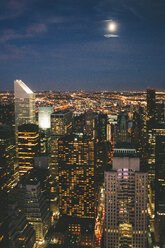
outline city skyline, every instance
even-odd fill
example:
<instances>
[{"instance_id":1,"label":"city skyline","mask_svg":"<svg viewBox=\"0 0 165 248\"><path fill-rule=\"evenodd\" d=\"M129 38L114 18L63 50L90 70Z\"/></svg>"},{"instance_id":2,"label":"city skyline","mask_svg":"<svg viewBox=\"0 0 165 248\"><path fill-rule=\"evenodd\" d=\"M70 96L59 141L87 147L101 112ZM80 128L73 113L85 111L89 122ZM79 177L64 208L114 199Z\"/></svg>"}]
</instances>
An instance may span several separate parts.
<instances>
[{"instance_id":1,"label":"city skyline","mask_svg":"<svg viewBox=\"0 0 165 248\"><path fill-rule=\"evenodd\" d=\"M163 248L165 244L164 234L165 208L164 194L165 190L165 179L164 175L165 163L165 92L158 92L154 89L148 89L144 92L55 92L51 91L34 93L29 85L20 80L14 80L14 93L6 92L0 94L0 149L1 153L0 160L0 196L1 202L0 207L1 211L0 218L0 247L4 248L8 247L45 248L57 247L62 248L117 248L121 247L152 248ZM110 29L115 29L117 24L110 22Z\"/></svg>"},{"instance_id":2,"label":"city skyline","mask_svg":"<svg viewBox=\"0 0 165 248\"><path fill-rule=\"evenodd\" d=\"M0 30L1 39L0 58L1 67L0 72L0 91L7 90L13 90L13 80L20 79L27 83L34 91L39 90L105 90L143 90L147 88L155 88L159 90L164 90L164 75L165 35L163 31L165 27L165 17L164 15L165 5L162 0L158 2L144 0L132 2L128 0L116 2L112 0L82 1L69 0L57 1L30 1L9 0L0 2L1 11L0 14L1 25ZM108 29L108 25L112 20L117 28L113 31Z\"/></svg>"}]
</instances>

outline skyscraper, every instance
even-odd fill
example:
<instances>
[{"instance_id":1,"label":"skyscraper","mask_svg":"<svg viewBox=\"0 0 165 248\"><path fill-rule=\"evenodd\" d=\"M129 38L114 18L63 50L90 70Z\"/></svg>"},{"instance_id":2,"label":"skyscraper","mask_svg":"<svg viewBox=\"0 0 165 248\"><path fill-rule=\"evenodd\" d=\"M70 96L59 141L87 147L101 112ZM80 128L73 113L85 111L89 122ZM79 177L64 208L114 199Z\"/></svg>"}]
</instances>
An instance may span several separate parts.
<instances>
[{"instance_id":1,"label":"skyscraper","mask_svg":"<svg viewBox=\"0 0 165 248\"><path fill-rule=\"evenodd\" d=\"M94 141L86 137L80 137L72 135L68 135L58 140L59 148L59 206L61 215L65 215L82 218L95 218L95 202L94 179L94 167L95 163L94 154Z\"/></svg>"},{"instance_id":2,"label":"skyscraper","mask_svg":"<svg viewBox=\"0 0 165 248\"><path fill-rule=\"evenodd\" d=\"M36 240L39 241L43 241L44 238L47 232L50 225L49 213L49 209L48 204L43 191L42 191L40 183L37 177L35 177L29 173L22 177L21 179L17 186L15 187L13 191L13 195L18 203L19 208L20 208L25 215L28 222L28 223L32 225L36 233Z\"/></svg>"},{"instance_id":3,"label":"skyscraper","mask_svg":"<svg viewBox=\"0 0 165 248\"><path fill-rule=\"evenodd\" d=\"M20 175L24 175L26 173L34 167L34 157L37 156L37 155L39 151L39 135L38 126L34 124L24 124L18 127L18 157L19 173Z\"/></svg>"},{"instance_id":4,"label":"skyscraper","mask_svg":"<svg viewBox=\"0 0 165 248\"><path fill-rule=\"evenodd\" d=\"M106 140L107 138L107 122L108 124L107 118L107 114L99 113L96 117L96 133L97 131L96 137L100 140L98 141Z\"/></svg>"},{"instance_id":5,"label":"skyscraper","mask_svg":"<svg viewBox=\"0 0 165 248\"><path fill-rule=\"evenodd\" d=\"M35 95L29 87L24 83L20 80L15 80L14 83L14 87L15 105L15 119L16 133L18 129L19 124L20 125L30 123L35 123Z\"/></svg>"},{"instance_id":6,"label":"skyscraper","mask_svg":"<svg viewBox=\"0 0 165 248\"><path fill-rule=\"evenodd\" d=\"M158 135L156 138L156 176L155 195L155 207L156 223L158 224L159 236L159 243L160 247L164 247L165 245L165 239L164 235L165 231L165 135Z\"/></svg>"},{"instance_id":7,"label":"skyscraper","mask_svg":"<svg viewBox=\"0 0 165 248\"><path fill-rule=\"evenodd\" d=\"M38 110L38 118L39 128L42 129L50 129L51 127L51 115L54 111L53 107L47 106L42 106L44 107L39 107Z\"/></svg>"},{"instance_id":8,"label":"skyscraper","mask_svg":"<svg viewBox=\"0 0 165 248\"><path fill-rule=\"evenodd\" d=\"M0 167L0 248L8 247L8 211L7 206L8 202L7 191L7 174L4 168Z\"/></svg>"},{"instance_id":9,"label":"skyscraper","mask_svg":"<svg viewBox=\"0 0 165 248\"><path fill-rule=\"evenodd\" d=\"M25 215L22 210L21 211L17 203L14 196L12 196L12 192L11 192L8 197L8 218L9 220L8 229L9 245L7 245L3 247L17 248L24 247L28 248L32 248L35 246L36 238L35 232L31 225L30 225L26 219Z\"/></svg>"},{"instance_id":10,"label":"skyscraper","mask_svg":"<svg viewBox=\"0 0 165 248\"><path fill-rule=\"evenodd\" d=\"M105 173L105 247L110 248L126 247L147 248L146 242L147 226L147 173L141 172L140 169L140 161L136 154L136 152L134 149L126 148L122 148L118 149L115 149L113 162L112 169L108 169Z\"/></svg>"},{"instance_id":11,"label":"skyscraper","mask_svg":"<svg viewBox=\"0 0 165 248\"><path fill-rule=\"evenodd\" d=\"M31 89L24 83L20 80L15 80L14 83L14 88L15 106L15 128L16 146L16 155L18 161L18 126L23 125L21 124L35 123L35 96Z\"/></svg>"},{"instance_id":12,"label":"skyscraper","mask_svg":"<svg viewBox=\"0 0 165 248\"><path fill-rule=\"evenodd\" d=\"M51 118L51 165L50 167L52 171L51 174L53 174L57 176L58 170L58 139L64 135L65 135L71 131L72 125L72 113L68 110L62 110L64 111L60 111L52 113Z\"/></svg>"},{"instance_id":13,"label":"skyscraper","mask_svg":"<svg viewBox=\"0 0 165 248\"><path fill-rule=\"evenodd\" d=\"M50 150L51 134L51 115L54 111L53 107L48 106L38 107L38 120L40 136L40 154L45 155L46 155L50 154Z\"/></svg>"},{"instance_id":14,"label":"skyscraper","mask_svg":"<svg viewBox=\"0 0 165 248\"><path fill-rule=\"evenodd\" d=\"M15 185L18 180L19 177L18 172L18 166L16 166L15 155L15 147L14 130L10 127L5 126L1 126L0 129L0 167L1 167L6 171L7 177L7 185L8 191Z\"/></svg>"},{"instance_id":15,"label":"skyscraper","mask_svg":"<svg viewBox=\"0 0 165 248\"><path fill-rule=\"evenodd\" d=\"M128 132L128 113L126 112L120 112L120 114L118 116L117 132L116 142L119 143L129 143L130 141L130 136Z\"/></svg>"},{"instance_id":16,"label":"skyscraper","mask_svg":"<svg viewBox=\"0 0 165 248\"><path fill-rule=\"evenodd\" d=\"M95 122L95 113L90 109L86 112L85 113L85 123L83 133L88 136L93 137L97 136L96 135L95 126L96 123Z\"/></svg>"},{"instance_id":17,"label":"skyscraper","mask_svg":"<svg viewBox=\"0 0 165 248\"><path fill-rule=\"evenodd\" d=\"M149 120L153 120L155 119L156 107L156 102L155 93L155 89L147 89L147 110L148 118Z\"/></svg>"},{"instance_id":18,"label":"skyscraper","mask_svg":"<svg viewBox=\"0 0 165 248\"><path fill-rule=\"evenodd\" d=\"M55 203L57 200L57 192L58 172L58 141L62 136L71 132L72 126L72 112L68 110L62 110L64 111L59 111L52 113L51 118L51 149L49 168L50 172L50 176L51 200L51 205L52 211L54 211Z\"/></svg>"},{"instance_id":19,"label":"skyscraper","mask_svg":"<svg viewBox=\"0 0 165 248\"><path fill-rule=\"evenodd\" d=\"M158 102L160 103L156 103L156 123L164 123L165 121L165 102Z\"/></svg>"}]
</instances>

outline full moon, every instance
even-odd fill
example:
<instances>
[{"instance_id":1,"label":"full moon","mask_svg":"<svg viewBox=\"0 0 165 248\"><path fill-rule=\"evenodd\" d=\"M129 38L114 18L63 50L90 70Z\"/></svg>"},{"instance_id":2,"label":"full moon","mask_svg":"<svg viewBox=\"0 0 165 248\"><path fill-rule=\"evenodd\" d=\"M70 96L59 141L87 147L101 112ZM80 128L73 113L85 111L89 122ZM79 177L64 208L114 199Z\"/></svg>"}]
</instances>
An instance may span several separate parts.
<instances>
[{"instance_id":1,"label":"full moon","mask_svg":"<svg viewBox=\"0 0 165 248\"><path fill-rule=\"evenodd\" d=\"M112 22L108 25L108 30L112 32L116 31L117 27L116 23Z\"/></svg>"}]
</instances>

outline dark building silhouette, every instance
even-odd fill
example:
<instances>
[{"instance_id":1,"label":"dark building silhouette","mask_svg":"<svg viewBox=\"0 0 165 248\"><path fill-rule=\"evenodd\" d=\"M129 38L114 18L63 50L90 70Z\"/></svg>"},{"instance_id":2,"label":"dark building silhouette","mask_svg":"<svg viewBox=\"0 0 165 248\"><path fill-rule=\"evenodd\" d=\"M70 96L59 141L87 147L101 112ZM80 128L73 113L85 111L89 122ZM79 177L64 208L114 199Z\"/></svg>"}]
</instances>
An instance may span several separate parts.
<instances>
[{"instance_id":1,"label":"dark building silhouette","mask_svg":"<svg viewBox=\"0 0 165 248\"><path fill-rule=\"evenodd\" d=\"M147 131L145 113L143 109L144 108L139 107L138 111L134 112L133 117L133 125L131 135L131 142L137 149L137 151L139 155L141 162L140 166L147 170L147 157Z\"/></svg>"},{"instance_id":2,"label":"dark building silhouette","mask_svg":"<svg viewBox=\"0 0 165 248\"><path fill-rule=\"evenodd\" d=\"M9 194L8 201L8 215L9 221L8 228L9 246L5 246L11 248L20 248L24 247L29 248L33 248L35 244L36 240L36 236L35 232L33 228L28 222L26 219L25 215L21 209L20 210L18 206L18 202L16 202Z\"/></svg>"},{"instance_id":3,"label":"dark building silhouette","mask_svg":"<svg viewBox=\"0 0 165 248\"><path fill-rule=\"evenodd\" d=\"M118 116L117 130L115 142L118 143L129 143L131 141L129 132L128 131L128 113L126 112L120 112Z\"/></svg>"},{"instance_id":4,"label":"dark building silhouette","mask_svg":"<svg viewBox=\"0 0 165 248\"><path fill-rule=\"evenodd\" d=\"M96 187L101 186L104 181L104 171L107 165L110 165L112 162L112 147L111 143L105 140L106 141L96 141L96 158L95 175L95 183Z\"/></svg>"},{"instance_id":5,"label":"dark building silhouette","mask_svg":"<svg viewBox=\"0 0 165 248\"><path fill-rule=\"evenodd\" d=\"M96 137L100 140L98 141L107 140L107 126L108 122L107 118L107 114L99 113L100 114L96 115Z\"/></svg>"},{"instance_id":6,"label":"dark building silhouette","mask_svg":"<svg viewBox=\"0 0 165 248\"><path fill-rule=\"evenodd\" d=\"M85 116L86 115L82 114L78 116L75 116L73 119L73 132L76 133L83 133L85 124Z\"/></svg>"},{"instance_id":7,"label":"dark building silhouette","mask_svg":"<svg viewBox=\"0 0 165 248\"><path fill-rule=\"evenodd\" d=\"M91 109L86 112L85 113L85 122L84 129L83 133L88 136L90 137L94 137L94 139L96 135L95 130L95 114Z\"/></svg>"},{"instance_id":8,"label":"dark building silhouette","mask_svg":"<svg viewBox=\"0 0 165 248\"><path fill-rule=\"evenodd\" d=\"M45 191L39 180L39 175L35 177L35 173L32 173L32 175L29 171L27 174L22 177L19 183L14 189L12 193L12 194L15 198L15 199L18 203L19 208L24 214L28 223L32 225L35 232L36 237L36 241L43 241L50 225L50 218L49 207L47 199L45 195Z\"/></svg>"},{"instance_id":9,"label":"dark building silhouette","mask_svg":"<svg viewBox=\"0 0 165 248\"><path fill-rule=\"evenodd\" d=\"M162 124L160 123L165 123L165 102L161 102L163 103L156 103L156 112L155 117L156 123Z\"/></svg>"},{"instance_id":10,"label":"dark building silhouette","mask_svg":"<svg viewBox=\"0 0 165 248\"><path fill-rule=\"evenodd\" d=\"M156 108L156 100L155 89L147 89L147 112L149 120L155 121L153 120L155 120Z\"/></svg>"},{"instance_id":11,"label":"dark building silhouette","mask_svg":"<svg viewBox=\"0 0 165 248\"><path fill-rule=\"evenodd\" d=\"M14 105L13 103L7 104L2 104L4 103L0 104L0 123L2 123L4 125L12 125L14 122Z\"/></svg>"}]
</instances>

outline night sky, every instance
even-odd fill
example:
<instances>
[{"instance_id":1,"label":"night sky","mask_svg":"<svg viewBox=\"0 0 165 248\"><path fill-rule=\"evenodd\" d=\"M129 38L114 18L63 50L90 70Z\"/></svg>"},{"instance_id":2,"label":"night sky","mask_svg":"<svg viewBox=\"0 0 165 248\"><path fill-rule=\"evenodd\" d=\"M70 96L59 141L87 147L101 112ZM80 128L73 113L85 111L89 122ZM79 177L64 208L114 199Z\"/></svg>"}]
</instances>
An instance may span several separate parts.
<instances>
[{"instance_id":1,"label":"night sky","mask_svg":"<svg viewBox=\"0 0 165 248\"><path fill-rule=\"evenodd\" d=\"M165 90L165 0L0 0L0 90L13 90L13 81L16 79L21 79L33 90L98 90L144 90L152 86L158 90ZM109 37L111 33L108 30L108 25L111 20L117 24L117 30Z\"/></svg>"}]
</instances>

